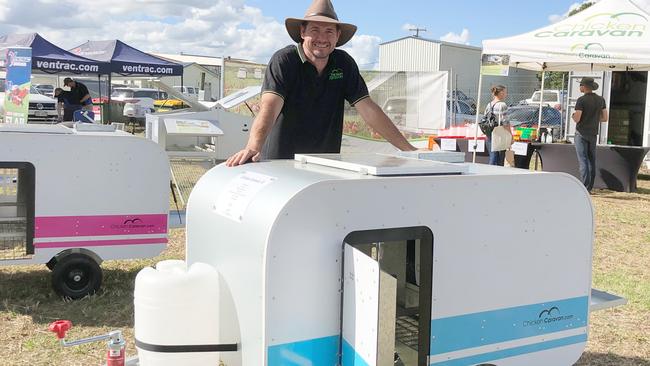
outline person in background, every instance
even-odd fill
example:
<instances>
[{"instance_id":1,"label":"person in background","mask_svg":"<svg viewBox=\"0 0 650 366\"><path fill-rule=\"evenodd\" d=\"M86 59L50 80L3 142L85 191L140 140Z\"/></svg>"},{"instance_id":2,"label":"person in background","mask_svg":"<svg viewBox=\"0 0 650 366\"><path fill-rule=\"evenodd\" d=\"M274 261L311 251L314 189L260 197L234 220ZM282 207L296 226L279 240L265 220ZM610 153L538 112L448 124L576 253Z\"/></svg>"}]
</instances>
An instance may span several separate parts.
<instances>
[{"instance_id":1,"label":"person in background","mask_svg":"<svg viewBox=\"0 0 650 366\"><path fill-rule=\"evenodd\" d=\"M295 153L340 153L342 137L344 105L346 100L357 110L365 122L398 149L408 151L417 150L404 137L394 124L370 97L365 83L353 58L346 52L337 48L349 41L357 30L355 25L340 22L330 0L314 0L302 19L289 18L284 22L289 35L297 43L277 51L272 57L266 70L262 90L260 111L255 119L246 148L227 159L226 166L235 166L262 159L292 159Z\"/></svg>"},{"instance_id":2,"label":"person in background","mask_svg":"<svg viewBox=\"0 0 650 366\"><path fill-rule=\"evenodd\" d=\"M92 110L93 103L88 89L85 84L76 81L68 77L64 79L64 85L70 88L70 102L74 105L80 105L83 109L88 110Z\"/></svg>"},{"instance_id":3,"label":"person in background","mask_svg":"<svg viewBox=\"0 0 650 366\"><path fill-rule=\"evenodd\" d=\"M493 100L487 105L484 114L486 114L491 111L496 117L499 125L503 125L510 132L510 126L508 120L507 122L506 114L508 107L504 100L507 98L507 88L502 85L496 85L491 88L491 92L493 96ZM486 148L489 153L489 164L503 166L505 158L506 150L496 151L492 151L491 147L492 137L491 135L486 137Z\"/></svg>"},{"instance_id":4,"label":"person in background","mask_svg":"<svg viewBox=\"0 0 650 366\"><path fill-rule=\"evenodd\" d=\"M590 193L593 188L596 174L596 148L598 131L600 122L604 122L608 120L608 114L604 98L593 92L598 89L599 85L591 77L583 77L580 82L580 91L584 94L576 101L575 111L571 117L576 124L576 130L574 139L579 168L581 179L586 188Z\"/></svg>"},{"instance_id":5,"label":"person in background","mask_svg":"<svg viewBox=\"0 0 650 366\"><path fill-rule=\"evenodd\" d=\"M56 105L56 109L58 114L58 122L67 121L73 121L73 114L76 109L79 109L79 106L75 106L70 103L70 92L66 91L61 88L56 88L54 91L54 97L57 101Z\"/></svg>"}]
</instances>

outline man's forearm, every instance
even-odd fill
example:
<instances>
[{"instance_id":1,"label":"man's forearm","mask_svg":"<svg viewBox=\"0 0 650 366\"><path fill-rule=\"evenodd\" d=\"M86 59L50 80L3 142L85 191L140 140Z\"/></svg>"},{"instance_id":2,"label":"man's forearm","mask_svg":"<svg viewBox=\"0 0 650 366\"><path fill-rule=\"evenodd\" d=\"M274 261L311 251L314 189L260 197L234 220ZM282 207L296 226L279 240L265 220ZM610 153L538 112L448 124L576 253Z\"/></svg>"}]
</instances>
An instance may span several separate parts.
<instances>
[{"instance_id":1,"label":"man's forearm","mask_svg":"<svg viewBox=\"0 0 650 366\"><path fill-rule=\"evenodd\" d=\"M276 94L270 93L263 93L261 97L261 104L260 111L254 120L246 148L255 151L260 152L264 145L265 141L281 111L284 103L284 99Z\"/></svg>"},{"instance_id":2,"label":"man's forearm","mask_svg":"<svg viewBox=\"0 0 650 366\"><path fill-rule=\"evenodd\" d=\"M261 111L254 120L246 148L256 151L261 151L268 136L275 123L277 116L272 109L268 108Z\"/></svg>"}]
</instances>

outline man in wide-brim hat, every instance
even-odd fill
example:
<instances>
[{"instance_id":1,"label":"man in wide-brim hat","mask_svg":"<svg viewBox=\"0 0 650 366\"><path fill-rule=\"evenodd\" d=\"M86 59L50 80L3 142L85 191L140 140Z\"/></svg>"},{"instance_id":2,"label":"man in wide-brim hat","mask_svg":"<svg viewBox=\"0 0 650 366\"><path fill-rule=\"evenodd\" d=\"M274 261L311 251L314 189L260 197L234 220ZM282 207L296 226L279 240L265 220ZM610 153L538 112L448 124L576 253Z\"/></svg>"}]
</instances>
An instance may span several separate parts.
<instances>
[{"instance_id":1,"label":"man in wide-brim hat","mask_svg":"<svg viewBox=\"0 0 650 366\"><path fill-rule=\"evenodd\" d=\"M260 111L254 121L246 148L227 159L227 166L233 166L263 159L292 159L295 153L340 153L343 124L344 104L346 100L355 107L366 123L400 150L416 150L405 138L376 103L371 100L365 83L354 60L346 52L335 48L345 44L353 37L357 27L351 24L340 22L330 0L314 0L302 18L288 18L285 22L287 31L296 44L285 47L273 55L266 70L263 84Z\"/></svg>"},{"instance_id":2,"label":"man in wide-brim hat","mask_svg":"<svg viewBox=\"0 0 650 366\"><path fill-rule=\"evenodd\" d=\"M586 188L590 193L593 188L596 174L596 148L600 122L604 122L608 120L608 115L604 98L592 92L597 90L599 86L592 77L583 77L580 82L580 91L584 94L577 100L574 114L571 116L576 124L576 130L574 138L575 145L581 179Z\"/></svg>"}]
</instances>

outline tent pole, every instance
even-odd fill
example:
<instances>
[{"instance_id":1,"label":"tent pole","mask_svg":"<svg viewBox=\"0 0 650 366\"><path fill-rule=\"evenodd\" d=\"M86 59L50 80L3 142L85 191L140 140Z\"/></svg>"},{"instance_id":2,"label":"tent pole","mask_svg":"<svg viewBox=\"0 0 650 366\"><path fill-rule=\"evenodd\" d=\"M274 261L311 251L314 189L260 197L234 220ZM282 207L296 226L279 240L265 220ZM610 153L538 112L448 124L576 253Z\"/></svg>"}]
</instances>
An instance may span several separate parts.
<instances>
[{"instance_id":1,"label":"tent pole","mask_svg":"<svg viewBox=\"0 0 650 366\"><path fill-rule=\"evenodd\" d=\"M107 114L110 114L111 107L111 103L112 85L112 75L110 72L108 75L108 88L107 86L108 94L108 105L105 109L107 110ZM109 115L107 115L108 122L110 123Z\"/></svg>"},{"instance_id":2,"label":"tent pole","mask_svg":"<svg viewBox=\"0 0 650 366\"><path fill-rule=\"evenodd\" d=\"M100 123L103 124L104 124L104 116L102 112L102 101L101 82L101 76L102 75L98 74L98 82L99 98L100 116Z\"/></svg>"},{"instance_id":3,"label":"tent pole","mask_svg":"<svg viewBox=\"0 0 650 366\"><path fill-rule=\"evenodd\" d=\"M450 76L449 74L450 82L450 92L448 89L448 95L450 96L449 101L449 109L448 107L450 121L449 128L453 127L455 124L455 117L454 113L455 105L455 96L454 77L453 68L454 67L450 68Z\"/></svg>"},{"instance_id":4,"label":"tent pole","mask_svg":"<svg viewBox=\"0 0 650 366\"><path fill-rule=\"evenodd\" d=\"M479 80L477 96L477 105L475 117L475 122L474 141L474 145L472 161L474 164L476 161L476 153L478 142L477 144L479 126L478 128L479 117L479 113L481 100L482 80L482 72L479 72ZM481 58L482 60L482 55Z\"/></svg>"},{"instance_id":5,"label":"tent pole","mask_svg":"<svg viewBox=\"0 0 650 366\"><path fill-rule=\"evenodd\" d=\"M537 137L540 138L540 131L542 118L543 104L543 99L545 88L545 76L546 78L545 70L545 66L542 71L541 91L540 92L539 111L538 118Z\"/></svg>"},{"instance_id":6,"label":"tent pole","mask_svg":"<svg viewBox=\"0 0 650 366\"><path fill-rule=\"evenodd\" d=\"M570 88L563 86L566 81L567 74L566 73L562 73L562 90L560 90L560 98L562 98L560 101L560 116L564 118L564 114L569 112L569 97L568 93ZM560 122L560 134L557 136L563 136L565 132L561 129L565 128L564 124ZM562 92L563 91L565 91L566 89L566 94L565 92L563 97Z\"/></svg>"}]
</instances>

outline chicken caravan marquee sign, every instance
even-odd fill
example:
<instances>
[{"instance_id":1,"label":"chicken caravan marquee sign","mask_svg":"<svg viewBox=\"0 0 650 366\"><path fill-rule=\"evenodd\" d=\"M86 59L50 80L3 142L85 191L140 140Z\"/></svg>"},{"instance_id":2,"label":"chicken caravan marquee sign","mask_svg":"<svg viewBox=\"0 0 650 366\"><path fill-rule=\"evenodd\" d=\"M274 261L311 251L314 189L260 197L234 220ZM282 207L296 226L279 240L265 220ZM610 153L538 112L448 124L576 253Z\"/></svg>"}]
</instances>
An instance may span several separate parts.
<instances>
[{"instance_id":1,"label":"chicken caravan marquee sign","mask_svg":"<svg viewBox=\"0 0 650 366\"><path fill-rule=\"evenodd\" d=\"M556 38L568 38L573 37L577 38L594 37L643 37L648 27L648 20L646 16L642 14L630 12L624 12L620 13L602 13L596 14L576 22L563 23L549 29L548 28L536 33L534 37L543 38L553 37Z\"/></svg>"},{"instance_id":2,"label":"chicken caravan marquee sign","mask_svg":"<svg viewBox=\"0 0 650 366\"><path fill-rule=\"evenodd\" d=\"M624 43L637 41L645 38L648 27L648 20L647 15L635 12L622 12L613 13L609 12L602 12L574 21L568 20L555 26L546 28L535 33L534 37L550 40L567 39L570 43L564 53L573 55L588 62L593 62L597 60L624 60L629 58L626 54L607 49L604 44L611 43L611 40L619 40Z\"/></svg>"}]
</instances>

